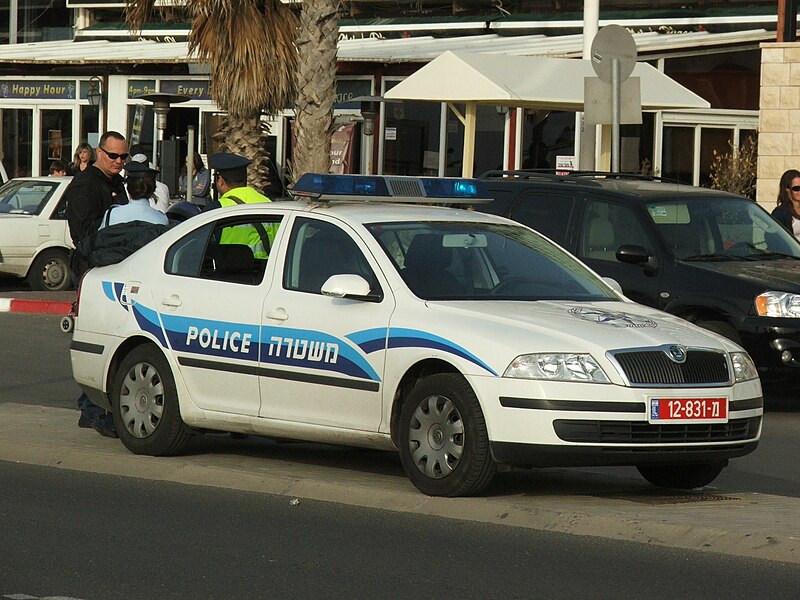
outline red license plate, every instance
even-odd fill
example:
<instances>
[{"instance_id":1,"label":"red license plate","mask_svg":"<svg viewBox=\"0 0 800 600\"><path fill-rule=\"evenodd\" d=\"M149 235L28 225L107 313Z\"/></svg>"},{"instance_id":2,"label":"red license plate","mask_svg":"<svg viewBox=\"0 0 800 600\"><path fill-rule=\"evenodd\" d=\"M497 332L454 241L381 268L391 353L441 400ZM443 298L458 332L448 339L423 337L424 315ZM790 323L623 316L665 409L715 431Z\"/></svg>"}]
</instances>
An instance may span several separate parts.
<instances>
[{"instance_id":1,"label":"red license plate","mask_svg":"<svg viewBox=\"0 0 800 600\"><path fill-rule=\"evenodd\" d=\"M724 397L714 398L650 398L649 420L653 422L676 421L727 421L728 415L728 399Z\"/></svg>"}]
</instances>

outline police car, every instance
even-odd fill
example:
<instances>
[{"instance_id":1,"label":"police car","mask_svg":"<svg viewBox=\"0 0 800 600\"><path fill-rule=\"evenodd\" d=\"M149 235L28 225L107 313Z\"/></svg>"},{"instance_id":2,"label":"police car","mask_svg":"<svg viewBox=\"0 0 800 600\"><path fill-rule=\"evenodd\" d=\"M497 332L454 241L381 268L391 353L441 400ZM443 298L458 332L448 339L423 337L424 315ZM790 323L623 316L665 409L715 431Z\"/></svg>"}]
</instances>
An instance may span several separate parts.
<instances>
[{"instance_id":1,"label":"police car","mask_svg":"<svg viewBox=\"0 0 800 600\"><path fill-rule=\"evenodd\" d=\"M168 455L179 453L193 434L208 430L236 432L398 451L409 480L426 495L460 496L481 492L501 464L536 466L634 465L654 485L687 489L709 484L730 460L757 448L764 405L760 383L751 359L738 345L681 319L627 300L612 281L604 280L553 242L528 228L503 218L467 209L485 195L478 180L308 174L295 185L296 201L229 207L207 212L181 223L119 264L90 270L82 282L71 351L74 378L94 402L110 409L122 443L135 454Z\"/></svg>"}]
</instances>

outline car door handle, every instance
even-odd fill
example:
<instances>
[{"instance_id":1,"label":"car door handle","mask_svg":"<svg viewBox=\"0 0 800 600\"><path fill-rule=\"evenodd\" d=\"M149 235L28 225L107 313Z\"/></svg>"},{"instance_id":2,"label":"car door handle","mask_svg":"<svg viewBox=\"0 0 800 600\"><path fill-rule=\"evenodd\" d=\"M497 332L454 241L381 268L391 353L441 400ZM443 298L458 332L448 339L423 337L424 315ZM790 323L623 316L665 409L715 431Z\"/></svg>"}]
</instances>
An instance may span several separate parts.
<instances>
[{"instance_id":1,"label":"car door handle","mask_svg":"<svg viewBox=\"0 0 800 600\"><path fill-rule=\"evenodd\" d=\"M177 294L172 294L166 298L162 299L161 303L165 306L170 307L179 307L183 304Z\"/></svg>"},{"instance_id":2,"label":"car door handle","mask_svg":"<svg viewBox=\"0 0 800 600\"><path fill-rule=\"evenodd\" d=\"M287 320L289 316L285 308L279 307L267 313L266 317L270 319L278 320L283 321Z\"/></svg>"}]
</instances>

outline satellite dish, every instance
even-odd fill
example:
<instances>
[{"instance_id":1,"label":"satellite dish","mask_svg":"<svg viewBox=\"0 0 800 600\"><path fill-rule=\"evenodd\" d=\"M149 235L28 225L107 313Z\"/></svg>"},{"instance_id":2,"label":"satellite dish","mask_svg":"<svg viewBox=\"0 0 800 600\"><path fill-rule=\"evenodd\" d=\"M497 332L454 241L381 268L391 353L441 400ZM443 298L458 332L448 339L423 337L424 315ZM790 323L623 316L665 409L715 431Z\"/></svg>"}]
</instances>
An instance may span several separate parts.
<instances>
[{"instance_id":1,"label":"satellite dish","mask_svg":"<svg viewBox=\"0 0 800 600\"><path fill-rule=\"evenodd\" d=\"M618 25L607 25L599 30L595 36L591 48L591 64L597 76L606 83L612 83L612 63L615 58L619 60L619 82L625 81L630 75L635 67L637 56L637 49L634 39L627 29Z\"/></svg>"}]
</instances>

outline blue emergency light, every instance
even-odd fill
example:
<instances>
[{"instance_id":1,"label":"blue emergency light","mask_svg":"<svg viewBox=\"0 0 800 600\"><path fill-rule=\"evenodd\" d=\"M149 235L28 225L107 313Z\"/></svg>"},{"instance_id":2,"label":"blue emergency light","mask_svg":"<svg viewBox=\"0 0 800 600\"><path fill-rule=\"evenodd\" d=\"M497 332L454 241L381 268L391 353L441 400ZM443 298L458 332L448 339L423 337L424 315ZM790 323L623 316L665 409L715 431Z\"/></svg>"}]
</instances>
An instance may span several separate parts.
<instances>
[{"instance_id":1,"label":"blue emergency light","mask_svg":"<svg viewBox=\"0 0 800 600\"><path fill-rule=\"evenodd\" d=\"M469 178L456 178L362 175L346 175L307 173L302 176L292 188L292 194L296 196L305 196L322 200L378 200L398 202L426 202L448 203L454 200L477 200L490 198L481 180Z\"/></svg>"}]
</instances>

